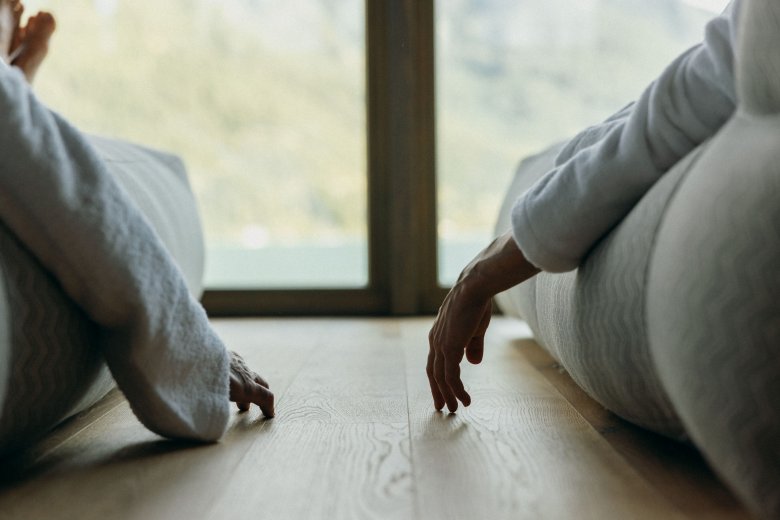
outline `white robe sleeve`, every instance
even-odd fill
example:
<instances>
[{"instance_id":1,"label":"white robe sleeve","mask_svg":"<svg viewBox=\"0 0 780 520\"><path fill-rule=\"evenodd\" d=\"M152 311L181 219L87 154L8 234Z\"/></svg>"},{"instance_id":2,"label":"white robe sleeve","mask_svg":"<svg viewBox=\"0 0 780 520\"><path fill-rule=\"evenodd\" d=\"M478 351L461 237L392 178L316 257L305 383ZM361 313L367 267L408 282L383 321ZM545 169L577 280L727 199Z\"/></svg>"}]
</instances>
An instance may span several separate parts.
<instances>
[{"instance_id":1,"label":"white robe sleeve","mask_svg":"<svg viewBox=\"0 0 780 520\"><path fill-rule=\"evenodd\" d=\"M139 420L152 431L167 437L212 441L223 435L229 418L229 359L226 349L211 328L200 304L191 296L180 273L154 231L105 168L82 134L38 101L18 70L0 63L0 218L59 282L65 291L101 328L101 347L111 372Z\"/></svg>"},{"instance_id":2,"label":"white robe sleeve","mask_svg":"<svg viewBox=\"0 0 780 520\"><path fill-rule=\"evenodd\" d=\"M734 0L723 13L707 25L704 42L681 54L645 91L640 99L600 125L589 128L574 139L562 150L555 167L519 198L512 210L513 237L530 262L545 271L560 272L575 269L592 246L625 216L651 186L680 159L717 132L733 113L736 105L733 66L733 49L739 0Z\"/></svg>"}]
</instances>

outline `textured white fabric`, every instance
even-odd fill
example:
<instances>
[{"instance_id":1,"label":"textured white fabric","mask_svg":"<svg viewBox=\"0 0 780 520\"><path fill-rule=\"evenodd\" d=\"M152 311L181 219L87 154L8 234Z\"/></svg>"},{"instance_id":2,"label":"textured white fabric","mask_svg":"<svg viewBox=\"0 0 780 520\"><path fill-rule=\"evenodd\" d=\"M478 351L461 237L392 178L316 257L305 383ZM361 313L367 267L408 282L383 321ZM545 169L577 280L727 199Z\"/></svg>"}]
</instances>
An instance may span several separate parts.
<instances>
[{"instance_id":1,"label":"textured white fabric","mask_svg":"<svg viewBox=\"0 0 780 520\"><path fill-rule=\"evenodd\" d=\"M517 168L513 179L503 202L495 228L495 236L501 236L511 229L511 210L515 200L549 170L555 159L560 153L565 143L560 143L530 157L523 159ZM501 309L507 314L522 317L534 331L538 330L536 307L536 276L517 287L499 294L495 298Z\"/></svg>"},{"instance_id":2,"label":"textured white fabric","mask_svg":"<svg viewBox=\"0 0 780 520\"><path fill-rule=\"evenodd\" d=\"M184 165L178 157L167 153L119 140L96 136L87 136L88 140L113 177L145 217L161 240L179 268L192 294L197 298L202 295L205 260L205 249L198 210L192 194Z\"/></svg>"},{"instance_id":3,"label":"textured white fabric","mask_svg":"<svg viewBox=\"0 0 780 520\"><path fill-rule=\"evenodd\" d=\"M780 11L775 0L764 0L764 2L747 2L741 15L741 24L738 42L738 47L745 50L739 53L739 59L737 65L737 87L741 110L749 114L768 115L780 113L780 86L777 81L780 76L780 55L777 51L777 32L780 27Z\"/></svg>"},{"instance_id":4,"label":"textured white fabric","mask_svg":"<svg viewBox=\"0 0 780 520\"><path fill-rule=\"evenodd\" d=\"M228 386L228 356L223 344L209 326L204 310L189 292L184 279L148 223L112 177L84 136L37 100L21 74L14 69L0 65L0 109L4 115L0 125L0 142L4 151L0 158L0 219L55 277L67 294L99 325L100 344L108 365L139 419L150 429L167 437L214 440L224 434L229 415Z\"/></svg>"},{"instance_id":5,"label":"textured white fabric","mask_svg":"<svg viewBox=\"0 0 780 520\"><path fill-rule=\"evenodd\" d=\"M666 435L689 437L712 466L758 518L780 519L780 306L780 204L780 94L780 0L744 0L736 64L738 109L713 137L685 156L653 185L622 221L597 242L575 272L562 274L543 273L536 277L531 295L522 285L511 290L509 313L532 308L535 334L584 389L607 407L631 421ZM577 141L566 148L576 154ZM528 183L518 171L518 183ZM625 111L611 125L619 125Z\"/></svg>"},{"instance_id":6,"label":"textured white fabric","mask_svg":"<svg viewBox=\"0 0 780 520\"><path fill-rule=\"evenodd\" d=\"M0 260L4 285L0 298L0 305L7 310L9 318L8 328L4 332L9 336L8 367L7 379L2 382L9 389L6 398L0 405L0 458L34 442L73 411L101 397L114 386L98 346L98 329L64 293L57 282L0 220Z\"/></svg>"},{"instance_id":7,"label":"textured white fabric","mask_svg":"<svg viewBox=\"0 0 780 520\"><path fill-rule=\"evenodd\" d=\"M652 257L647 304L651 348L659 376L692 439L714 467L759 518L780 519L780 305L780 203L780 57L780 0L746 0L741 22L737 70L738 111L713 140L669 204Z\"/></svg>"},{"instance_id":8,"label":"textured white fabric","mask_svg":"<svg viewBox=\"0 0 780 520\"><path fill-rule=\"evenodd\" d=\"M651 257L647 297L647 326L655 371L691 439L715 469L757 515L766 519L780 519L780 332L780 206L777 202L780 186L780 113L771 117L750 116L740 109L702 154L670 202Z\"/></svg>"},{"instance_id":9,"label":"textured white fabric","mask_svg":"<svg viewBox=\"0 0 780 520\"><path fill-rule=\"evenodd\" d=\"M735 89L733 75L733 51L740 0L734 0L722 15L708 24L704 42L681 55L652 83L637 101L608 120L585 131L563 150L556 167L519 198L512 211L513 234L519 247L533 264L547 272L561 272L575 269L597 240L617 224L656 181L664 173L688 153L714 134L728 120L735 108Z\"/></svg>"},{"instance_id":10,"label":"textured white fabric","mask_svg":"<svg viewBox=\"0 0 780 520\"><path fill-rule=\"evenodd\" d=\"M9 400L0 397L0 457L34 442L62 420L91 406L115 386L97 345L96 328L66 295L45 269L31 255L0 221L0 317L6 320L0 331L3 335L0 349L0 394L7 388L14 389ZM122 141L98 137L87 138L112 176L141 211L180 268L192 293L198 296L202 288L204 247L195 199L189 185L183 163L175 156Z\"/></svg>"},{"instance_id":11,"label":"textured white fabric","mask_svg":"<svg viewBox=\"0 0 780 520\"><path fill-rule=\"evenodd\" d=\"M607 408L629 421L673 438L685 438L685 431L657 377L651 357L645 315L645 299L648 283L648 267L656 234L668 200L700 152L701 147L681 161L656 183L626 217L591 250L576 271L556 274L544 272L504 293L497 300L503 312L525 319L533 331L536 339L562 365L581 388ZM560 147L554 147L519 166L511 192L541 176L543 163L553 165L552 151ZM505 204L503 211L508 214L510 208ZM506 213L499 221L506 221ZM497 234L505 231L497 227Z\"/></svg>"}]
</instances>

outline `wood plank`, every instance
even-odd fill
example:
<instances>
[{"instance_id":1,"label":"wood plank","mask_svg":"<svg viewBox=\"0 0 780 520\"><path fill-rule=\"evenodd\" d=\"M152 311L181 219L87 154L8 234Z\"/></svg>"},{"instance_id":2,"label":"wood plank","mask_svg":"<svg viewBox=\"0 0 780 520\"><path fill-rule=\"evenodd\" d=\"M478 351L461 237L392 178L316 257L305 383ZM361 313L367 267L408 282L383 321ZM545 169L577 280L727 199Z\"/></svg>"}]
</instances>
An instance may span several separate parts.
<instances>
[{"instance_id":1,"label":"wood plank","mask_svg":"<svg viewBox=\"0 0 780 520\"><path fill-rule=\"evenodd\" d=\"M164 440L144 429L132 414L124 401L120 406L105 414L42 458L31 473L20 475L14 486L4 488L0 496L0 518L48 518L54 510L63 518L93 519L118 518L199 518L225 486L237 465L250 447L267 439L266 428L272 422L262 419L257 408L246 414L235 415L230 430L222 442L210 445L195 445ZM228 345L239 352L270 381L278 399L283 400L285 390L309 356L309 352L321 342L320 332L328 332L327 320L296 321L294 325L286 320L227 320L215 322L215 326Z\"/></svg>"},{"instance_id":2,"label":"wood plank","mask_svg":"<svg viewBox=\"0 0 780 520\"><path fill-rule=\"evenodd\" d=\"M397 343L397 324L391 320L357 321L353 320L329 336L328 341L314 352L286 393L277 418L269 427L271 438L267 444L255 446L248 451L234 473L226 490L215 503L208 518L221 519L227 516L274 518L393 518L406 519L414 517L410 462L408 448L408 416L406 408L403 353L393 346Z\"/></svg>"},{"instance_id":3,"label":"wood plank","mask_svg":"<svg viewBox=\"0 0 780 520\"><path fill-rule=\"evenodd\" d=\"M93 423L121 405L124 400L123 395L117 389L113 389L102 399L92 407L66 420L35 445L21 452L14 457L4 460L2 469L0 473L0 493L4 487L12 485L24 475L30 476L33 471L39 471L45 457Z\"/></svg>"},{"instance_id":4,"label":"wood plank","mask_svg":"<svg viewBox=\"0 0 780 520\"><path fill-rule=\"evenodd\" d=\"M123 519L142 518L417 518L421 519L482 518L742 518L743 512L698 458L614 418L577 389L530 340L528 328L511 320L496 318L490 330L484 364L464 367L463 373L474 400L473 406L454 415L434 413L424 369L430 318L420 319L270 319L220 320L214 323L224 340L270 381L277 398L277 419L265 421L256 410L235 416L224 441L206 446L166 441L143 429L118 393L56 431L15 468L2 467L6 482L0 485L0 519L33 518Z\"/></svg>"},{"instance_id":5,"label":"wood plank","mask_svg":"<svg viewBox=\"0 0 780 520\"><path fill-rule=\"evenodd\" d=\"M504 326L504 320L496 319L488 335L485 358L481 366L463 369L464 379L473 396L472 406L455 414L435 413L423 369L427 352L426 338L430 320L405 320L402 327L404 348L408 364L407 373L412 450L420 518L554 518L633 519L685 518L676 508L647 484L592 428L582 417L523 357L508 348L497 332Z\"/></svg>"},{"instance_id":6,"label":"wood plank","mask_svg":"<svg viewBox=\"0 0 780 520\"><path fill-rule=\"evenodd\" d=\"M583 416L606 441L632 465L651 485L691 518L705 518L715 520L746 520L752 518L730 491L719 481L696 449L691 446L673 441L638 427L611 413L585 393L544 349L531 339L515 338L510 340L514 348L552 384Z\"/></svg>"},{"instance_id":7,"label":"wood plank","mask_svg":"<svg viewBox=\"0 0 780 520\"><path fill-rule=\"evenodd\" d=\"M229 478L229 485L201 518L277 518L404 519L413 518L408 453L408 423L312 423L297 421L290 423L275 422L267 428L268 442L254 444L245 454L240 464Z\"/></svg>"}]
</instances>

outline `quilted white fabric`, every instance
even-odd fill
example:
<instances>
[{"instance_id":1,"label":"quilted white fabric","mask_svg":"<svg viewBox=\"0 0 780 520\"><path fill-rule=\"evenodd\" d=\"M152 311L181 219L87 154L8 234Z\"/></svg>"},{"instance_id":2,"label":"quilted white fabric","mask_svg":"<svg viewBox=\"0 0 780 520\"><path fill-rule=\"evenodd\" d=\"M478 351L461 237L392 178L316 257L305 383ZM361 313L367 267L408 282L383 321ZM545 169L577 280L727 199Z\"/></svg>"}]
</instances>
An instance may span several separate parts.
<instances>
[{"instance_id":1,"label":"quilted white fabric","mask_svg":"<svg viewBox=\"0 0 780 520\"><path fill-rule=\"evenodd\" d=\"M0 66L0 140L5 151L0 157L0 254L9 326L0 358L8 359L0 421L0 454L18 444L29 442L65 416L97 399L111 383L102 365L103 358L138 418L150 429L167 437L214 440L223 434L229 417L227 352L190 290L199 291L202 272L202 245L196 211L180 162L171 156L120 143L88 138L39 102L18 70ZM177 267L171 253L181 258Z\"/></svg>"},{"instance_id":2,"label":"quilted white fabric","mask_svg":"<svg viewBox=\"0 0 780 520\"><path fill-rule=\"evenodd\" d=\"M700 151L698 150L684 160L651 189L628 216L592 250L578 270L561 274L542 273L496 298L504 313L524 318L535 333L536 338L561 364L578 384L606 407L634 423L675 438L684 438L685 431L657 377L651 358L645 313L645 299L648 283L648 265L656 234L669 198ZM511 199L518 188L527 185L546 171L540 163L552 165L556 146L536 157L536 162L522 162L507 199ZM505 204L500 227L495 231L505 231L503 223L509 219L510 204Z\"/></svg>"},{"instance_id":3,"label":"quilted white fabric","mask_svg":"<svg viewBox=\"0 0 780 520\"><path fill-rule=\"evenodd\" d=\"M759 518L780 518L780 268L780 52L780 0L747 0L741 19L741 39L736 63L738 110L713 138L689 154L654 185L621 223L598 242L575 272L558 275L545 273L497 298L505 313L527 318L538 339L586 391L605 406L630 421L671 437L691 439L721 476ZM495 231L505 233L509 209L518 192L543 175L538 161L553 162L553 150L521 164Z\"/></svg>"},{"instance_id":4,"label":"quilted white fabric","mask_svg":"<svg viewBox=\"0 0 780 520\"><path fill-rule=\"evenodd\" d=\"M67 296L53 278L4 225L0 224L0 319L3 323L0 347L0 451L6 451L34 440L62 420L87 408L103 397L115 384L97 347L97 328ZM175 156L122 141L93 136L88 138L96 153L103 159L110 173L143 214L177 263L194 297L201 295L204 264L204 245L197 208L182 162ZM8 387L9 400L1 399Z\"/></svg>"},{"instance_id":5,"label":"quilted white fabric","mask_svg":"<svg viewBox=\"0 0 780 520\"><path fill-rule=\"evenodd\" d=\"M758 516L780 519L780 294L780 66L777 49L780 36L780 2L776 0L749 1L744 12L742 40L738 63L740 108L693 167L668 206L653 254L647 298L650 345L658 374L689 435L713 466Z\"/></svg>"}]
</instances>

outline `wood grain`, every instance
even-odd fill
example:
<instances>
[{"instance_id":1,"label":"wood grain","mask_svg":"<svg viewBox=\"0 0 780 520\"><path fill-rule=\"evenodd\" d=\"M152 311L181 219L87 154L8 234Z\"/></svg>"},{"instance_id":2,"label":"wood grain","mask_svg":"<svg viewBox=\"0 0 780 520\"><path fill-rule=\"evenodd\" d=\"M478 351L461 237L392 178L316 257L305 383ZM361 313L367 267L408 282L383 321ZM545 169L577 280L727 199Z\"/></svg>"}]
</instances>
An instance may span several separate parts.
<instances>
[{"instance_id":1,"label":"wood grain","mask_svg":"<svg viewBox=\"0 0 780 520\"><path fill-rule=\"evenodd\" d=\"M684 518L682 514L628 466L553 387L520 356L501 347L506 344L495 339L501 325L499 319L487 339L485 360L476 370L464 370L465 383L472 394L472 405L451 415L433 412L428 384L422 372L426 355L424 332L429 323L404 322L403 344L409 368L408 381L412 448L420 518L590 518L597 519L620 518ZM504 377L493 377L508 372L514 374L513 385Z\"/></svg>"},{"instance_id":2,"label":"wood grain","mask_svg":"<svg viewBox=\"0 0 780 520\"><path fill-rule=\"evenodd\" d=\"M342 330L334 329L323 346L312 353L279 405L279 415L269 427L272 439L265 445L249 451L236 469L229 486L211 510L210 518L221 519L229 511L239 517L282 518L389 518L407 519L413 517L411 470L408 448L408 415L406 410L403 353L392 345L397 341L397 324L389 321L356 322Z\"/></svg>"},{"instance_id":3,"label":"wood grain","mask_svg":"<svg viewBox=\"0 0 780 520\"><path fill-rule=\"evenodd\" d=\"M35 467L27 470L34 478L22 478L0 495L0 519L48 518L54 510L63 518L93 519L118 518L199 518L203 510L212 503L224 487L249 446L264 442L266 422L256 409L247 414L236 415L228 433L221 443L210 445L197 445L167 441L145 430L135 418L125 402L96 420L36 462ZM249 363L271 380L277 396L281 396L313 349L320 343L320 336L312 332L321 322L308 326L308 334L301 334L301 328L288 326L285 320L263 323L236 320L215 324L228 345L243 354Z\"/></svg>"},{"instance_id":4,"label":"wood grain","mask_svg":"<svg viewBox=\"0 0 780 520\"><path fill-rule=\"evenodd\" d=\"M638 471L650 484L691 518L705 518L713 520L748 520L750 516L732 494L716 477L696 449L689 445L673 441L633 425L611 413L587 395L543 348L531 339L515 339L512 343L514 348L538 370L566 398L606 441Z\"/></svg>"},{"instance_id":5,"label":"wood grain","mask_svg":"<svg viewBox=\"0 0 780 520\"><path fill-rule=\"evenodd\" d=\"M689 448L662 441L615 418L579 391L529 338L528 328L506 319L494 319L481 366L464 366L463 374L474 401L472 406L455 414L434 413L424 368L430 319L264 319L220 320L214 323L223 340L269 380L277 398L277 418L268 422L256 411L234 415L228 434L219 444L197 445L165 441L142 428L118 392L67 423L0 472L0 519L74 518L82 519L367 518L431 519L574 518L615 519L744 518L744 512Z\"/></svg>"}]
</instances>

